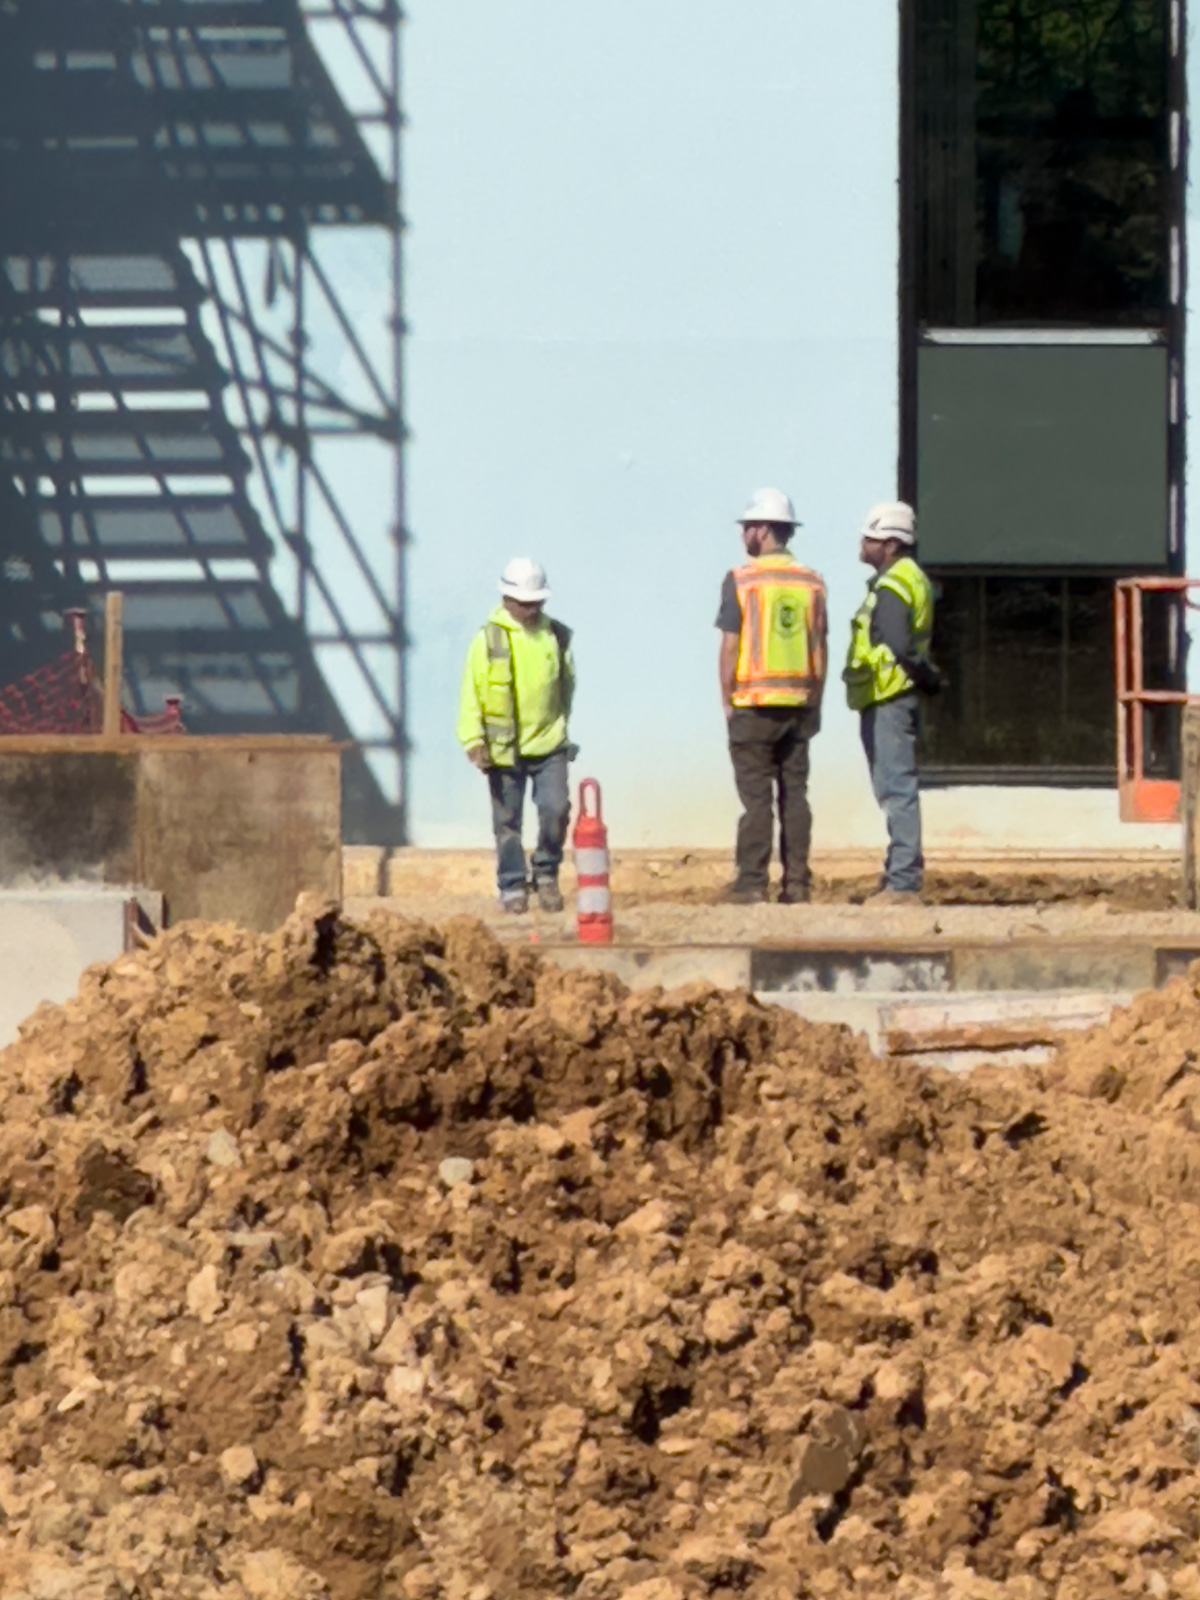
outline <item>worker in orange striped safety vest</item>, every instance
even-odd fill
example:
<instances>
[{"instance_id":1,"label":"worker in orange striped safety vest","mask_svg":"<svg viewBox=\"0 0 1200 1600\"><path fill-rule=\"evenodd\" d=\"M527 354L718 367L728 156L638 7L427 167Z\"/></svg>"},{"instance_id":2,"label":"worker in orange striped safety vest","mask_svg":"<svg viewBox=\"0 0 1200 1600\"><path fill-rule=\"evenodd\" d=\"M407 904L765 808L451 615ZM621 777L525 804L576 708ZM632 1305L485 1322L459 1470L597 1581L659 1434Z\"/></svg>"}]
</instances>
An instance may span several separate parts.
<instances>
[{"instance_id":1,"label":"worker in orange striped safety vest","mask_svg":"<svg viewBox=\"0 0 1200 1600\"><path fill-rule=\"evenodd\" d=\"M797 524L791 500L778 489L758 490L739 519L748 562L726 574L716 623L721 634L719 677L735 780L743 811L737 833L735 878L721 896L728 903L747 904L767 900L776 801L780 815L781 903L806 903L811 897L809 858L812 819L808 800L809 742L819 729L827 654L826 590L820 575L796 562L788 547Z\"/></svg>"}]
</instances>

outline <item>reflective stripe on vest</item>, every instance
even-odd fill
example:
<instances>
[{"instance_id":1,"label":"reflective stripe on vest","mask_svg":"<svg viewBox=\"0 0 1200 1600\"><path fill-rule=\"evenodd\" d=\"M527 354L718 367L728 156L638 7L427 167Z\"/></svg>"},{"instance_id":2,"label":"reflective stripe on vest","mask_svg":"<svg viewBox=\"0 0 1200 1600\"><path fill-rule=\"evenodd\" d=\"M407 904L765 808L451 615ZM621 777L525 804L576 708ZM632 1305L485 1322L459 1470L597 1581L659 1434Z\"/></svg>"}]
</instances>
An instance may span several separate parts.
<instances>
[{"instance_id":1,"label":"reflective stripe on vest","mask_svg":"<svg viewBox=\"0 0 1200 1600\"><path fill-rule=\"evenodd\" d=\"M881 588L900 596L912 614L914 656L928 657L932 635L934 606L932 584L913 558L903 557L870 585L866 597L852 621L850 648L843 676L850 708L859 711L895 698L913 688L913 681L886 644L871 642L871 624Z\"/></svg>"},{"instance_id":2,"label":"reflective stripe on vest","mask_svg":"<svg viewBox=\"0 0 1200 1600\"><path fill-rule=\"evenodd\" d=\"M511 766L515 764L518 744L517 712L512 647L507 630L494 622L485 625L488 659L487 689L483 707L484 735L490 761L497 766Z\"/></svg>"},{"instance_id":3,"label":"reflective stripe on vest","mask_svg":"<svg viewBox=\"0 0 1200 1600\"><path fill-rule=\"evenodd\" d=\"M825 589L820 577L786 557L783 561L766 557L733 572L741 615L739 648L732 702L736 707L803 706L818 700L825 673L824 646Z\"/></svg>"}]
</instances>

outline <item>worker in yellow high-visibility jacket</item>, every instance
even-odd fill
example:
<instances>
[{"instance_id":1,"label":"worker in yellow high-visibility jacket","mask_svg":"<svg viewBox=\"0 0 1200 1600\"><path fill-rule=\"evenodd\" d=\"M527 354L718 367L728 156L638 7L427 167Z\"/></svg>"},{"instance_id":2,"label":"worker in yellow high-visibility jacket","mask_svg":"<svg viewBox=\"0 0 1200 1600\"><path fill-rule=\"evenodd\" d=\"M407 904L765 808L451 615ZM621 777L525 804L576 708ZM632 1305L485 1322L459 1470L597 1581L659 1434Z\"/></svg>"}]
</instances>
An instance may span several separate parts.
<instances>
[{"instance_id":1,"label":"worker in yellow high-visibility jacket","mask_svg":"<svg viewBox=\"0 0 1200 1600\"><path fill-rule=\"evenodd\" d=\"M717 620L720 631L719 678L735 781L744 812L737 831L735 878L722 897L733 904L767 900L776 795L778 800L783 903L805 903L811 896L809 857L812 818L807 795L810 740L818 730L826 667L826 591L822 578L796 561L788 547L797 523L790 498L777 489L758 490L739 519L748 562L725 577Z\"/></svg>"},{"instance_id":2,"label":"worker in yellow high-visibility jacket","mask_svg":"<svg viewBox=\"0 0 1200 1600\"><path fill-rule=\"evenodd\" d=\"M889 843L881 885L868 903L919 902L924 870L917 760L918 694L937 694L942 680L930 656L935 600L931 582L913 557L916 524L913 508L901 501L874 506L862 528L860 557L876 573L852 622L850 648L843 676L850 708L860 713L862 739L876 799L886 815Z\"/></svg>"},{"instance_id":3,"label":"worker in yellow high-visibility jacket","mask_svg":"<svg viewBox=\"0 0 1200 1600\"><path fill-rule=\"evenodd\" d=\"M570 629L543 614L549 594L544 569L526 557L511 560L500 579L501 601L471 642L462 680L457 733L469 760L488 778L497 851L497 880L501 906L507 912L522 913L528 909L529 884L522 838L525 791L530 784L538 819L538 839L531 859L533 882L540 908L553 913L564 909L558 879L569 820L568 764L575 751L568 738L568 720L574 696L575 678Z\"/></svg>"}]
</instances>

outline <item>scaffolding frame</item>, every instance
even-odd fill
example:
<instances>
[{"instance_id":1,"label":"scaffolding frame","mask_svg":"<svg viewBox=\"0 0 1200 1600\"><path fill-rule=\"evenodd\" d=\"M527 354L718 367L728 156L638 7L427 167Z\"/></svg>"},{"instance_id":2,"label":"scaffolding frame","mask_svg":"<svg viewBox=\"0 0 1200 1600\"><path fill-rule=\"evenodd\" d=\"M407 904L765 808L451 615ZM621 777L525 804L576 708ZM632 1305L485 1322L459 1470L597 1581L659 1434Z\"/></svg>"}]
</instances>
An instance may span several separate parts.
<instances>
[{"instance_id":1,"label":"scaffolding frame","mask_svg":"<svg viewBox=\"0 0 1200 1600\"><path fill-rule=\"evenodd\" d=\"M406 832L406 708L404 394L403 56L401 46L402 12L396 0L299 0L299 11L312 34L335 29L368 96L366 103L347 108L379 162L393 203L387 223L389 267L383 360L368 351L339 285L321 263L313 219L304 218L299 230L269 241L265 277L258 296L238 238L226 235L195 241L219 330L219 346L234 384L239 425L252 456L269 535L294 558L291 610L316 650L344 650L353 662L357 682L383 732L355 737L361 750L395 757L400 843ZM388 586L364 550L340 486L317 458L319 440L382 441L391 448L393 513L387 535L395 568ZM336 326L348 360L374 403L364 406L316 370L309 358L317 323ZM376 613L371 626L353 622L338 598L330 569L348 559L365 585ZM287 345L262 327L262 303L280 296L290 302ZM322 548L310 528L316 511L322 511L333 538Z\"/></svg>"},{"instance_id":2,"label":"scaffolding frame","mask_svg":"<svg viewBox=\"0 0 1200 1600\"><path fill-rule=\"evenodd\" d=\"M190 725L329 732L356 745L347 795L351 836L394 845L407 838L404 417L402 10L393 0L21 0L0 19L0 149L17 155L0 208L0 469L26 513L21 537L5 538L6 554L36 573L43 617L47 590L61 589L53 609L121 587L130 595L132 636L126 689L136 708L172 689L183 694ZM350 227L379 238L370 293L329 262ZM375 493L366 507L360 487L369 452ZM173 631L171 616L186 616L191 634ZM364 325L364 299L382 337Z\"/></svg>"},{"instance_id":3,"label":"scaffolding frame","mask_svg":"<svg viewBox=\"0 0 1200 1600\"><path fill-rule=\"evenodd\" d=\"M1160 765L1164 749L1177 756L1180 743L1178 728L1166 739L1151 739L1151 717L1200 703L1200 697L1182 688L1150 687L1154 675L1147 647L1148 633L1147 600L1156 598L1170 602L1169 625L1176 642L1176 668L1183 655L1186 611L1200 609L1194 595L1200 588L1200 580L1159 574L1118 579L1114 587L1114 615L1117 722L1117 756L1120 815L1122 822L1175 823L1181 819L1182 783L1180 776L1163 776ZM1151 771L1156 755L1159 759L1159 772Z\"/></svg>"}]
</instances>

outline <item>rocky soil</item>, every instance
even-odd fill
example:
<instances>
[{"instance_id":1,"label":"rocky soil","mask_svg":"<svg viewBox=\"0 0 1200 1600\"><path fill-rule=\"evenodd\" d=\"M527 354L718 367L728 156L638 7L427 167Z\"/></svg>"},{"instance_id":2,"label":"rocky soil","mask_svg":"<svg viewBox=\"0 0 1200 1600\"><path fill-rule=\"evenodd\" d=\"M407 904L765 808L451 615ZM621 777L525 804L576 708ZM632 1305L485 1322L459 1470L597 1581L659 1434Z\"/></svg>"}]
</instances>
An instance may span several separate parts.
<instances>
[{"instance_id":1,"label":"rocky soil","mask_svg":"<svg viewBox=\"0 0 1200 1600\"><path fill-rule=\"evenodd\" d=\"M0 1061L0 1592L6 1600L498 1600L563 1595L588 1600L834 1600L1099 1600L1128 1595L1200 1600L1200 1149L1191 1107L1200 1039L1200 967L1037 1075L954 1077L885 1067L846 1033L706 989L630 996L608 976L558 972L463 921L436 931L378 913L354 923L314 906L268 937L188 924L85 980L77 1001L39 1012Z\"/></svg>"}]
</instances>

